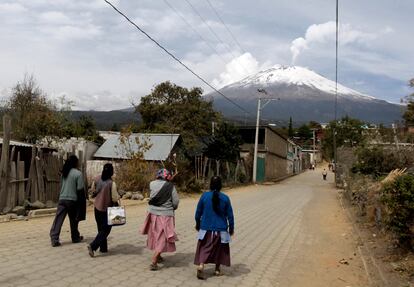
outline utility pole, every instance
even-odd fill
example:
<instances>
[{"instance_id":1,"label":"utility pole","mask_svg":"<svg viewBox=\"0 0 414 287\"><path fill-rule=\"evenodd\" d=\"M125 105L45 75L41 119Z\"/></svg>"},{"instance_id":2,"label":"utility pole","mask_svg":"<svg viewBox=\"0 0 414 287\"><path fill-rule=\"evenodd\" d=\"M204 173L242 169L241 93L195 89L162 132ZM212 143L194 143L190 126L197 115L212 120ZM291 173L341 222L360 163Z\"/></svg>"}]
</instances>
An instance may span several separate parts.
<instances>
[{"instance_id":1,"label":"utility pole","mask_svg":"<svg viewBox=\"0 0 414 287\"><path fill-rule=\"evenodd\" d=\"M313 134L313 158L314 164L316 167L316 135L315 131L317 130L313 129L312 128Z\"/></svg>"},{"instance_id":2,"label":"utility pole","mask_svg":"<svg viewBox=\"0 0 414 287\"><path fill-rule=\"evenodd\" d=\"M333 130L333 143L334 157L335 179L335 185L336 187L337 179L338 168L337 157L336 134L337 116L337 102L338 94L337 90L338 84L338 46L339 24L339 0L336 0L336 48L335 69L335 99L334 114L334 118L335 124Z\"/></svg>"},{"instance_id":3,"label":"utility pole","mask_svg":"<svg viewBox=\"0 0 414 287\"><path fill-rule=\"evenodd\" d=\"M258 98L257 111L256 127L255 134L254 157L253 160L253 176L252 180L254 184L257 180L257 165L258 145L259 131L260 115L260 111L271 101L276 100L280 100L280 98L265 98L266 102L261 107L261 99L260 97ZM268 93L263 89L256 90L260 93L265 93L263 94L268 95Z\"/></svg>"},{"instance_id":4,"label":"utility pole","mask_svg":"<svg viewBox=\"0 0 414 287\"><path fill-rule=\"evenodd\" d=\"M253 183L256 183L257 175L257 162L258 144L259 127L261 104L261 99L260 97L258 98L257 111L256 127L255 134L255 142L254 149L253 168L253 179L252 177Z\"/></svg>"}]
</instances>

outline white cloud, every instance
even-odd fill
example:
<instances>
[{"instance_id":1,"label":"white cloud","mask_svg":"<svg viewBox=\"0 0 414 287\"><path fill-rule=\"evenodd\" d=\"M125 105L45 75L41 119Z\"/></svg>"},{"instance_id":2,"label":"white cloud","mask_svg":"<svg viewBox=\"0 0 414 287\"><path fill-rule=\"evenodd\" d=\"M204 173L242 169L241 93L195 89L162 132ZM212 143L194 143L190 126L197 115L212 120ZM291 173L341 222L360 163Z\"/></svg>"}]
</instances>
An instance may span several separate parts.
<instances>
[{"instance_id":1,"label":"white cloud","mask_svg":"<svg viewBox=\"0 0 414 287\"><path fill-rule=\"evenodd\" d=\"M61 12L57 11L47 11L49 12L41 13L39 16L40 23L41 22L45 24L66 24L70 23L70 18Z\"/></svg>"},{"instance_id":2,"label":"white cloud","mask_svg":"<svg viewBox=\"0 0 414 287\"><path fill-rule=\"evenodd\" d=\"M336 24L333 20L325 23L319 24L314 24L308 27L304 37L300 37L293 40L290 48L292 55L292 64L294 64L299 55L305 50L321 44L334 43L336 35ZM339 29L339 45L348 45L352 43L359 43L361 44L368 43L376 38L379 34L366 32L360 30L353 27L349 24L340 24ZM392 31L391 27L387 27L381 33L388 33Z\"/></svg>"},{"instance_id":3,"label":"white cloud","mask_svg":"<svg viewBox=\"0 0 414 287\"><path fill-rule=\"evenodd\" d=\"M18 3L0 3L0 12L9 13L14 13L23 12L27 10L24 6Z\"/></svg>"},{"instance_id":4,"label":"white cloud","mask_svg":"<svg viewBox=\"0 0 414 287\"><path fill-rule=\"evenodd\" d=\"M58 27L48 27L42 28L42 31L52 35L55 38L59 40L75 40L90 39L95 37L101 34L102 32L100 27L90 24L88 24L81 27L72 25L65 25Z\"/></svg>"},{"instance_id":5,"label":"white cloud","mask_svg":"<svg viewBox=\"0 0 414 287\"><path fill-rule=\"evenodd\" d=\"M260 66L259 63L250 53L246 53L230 61L226 66L224 72L220 73L219 78L212 81L212 85L217 88L220 88L227 85L240 80L257 72L263 69L270 64L266 63Z\"/></svg>"}]
</instances>

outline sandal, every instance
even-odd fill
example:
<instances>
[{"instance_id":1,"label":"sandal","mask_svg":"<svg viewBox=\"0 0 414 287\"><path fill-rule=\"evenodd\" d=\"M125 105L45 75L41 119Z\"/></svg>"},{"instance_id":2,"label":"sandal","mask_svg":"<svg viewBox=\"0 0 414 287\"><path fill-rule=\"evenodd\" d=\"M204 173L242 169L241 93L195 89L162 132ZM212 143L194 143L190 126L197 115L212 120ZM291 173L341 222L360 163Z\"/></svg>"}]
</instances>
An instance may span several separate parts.
<instances>
[{"instance_id":1,"label":"sandal","mask_svg":"<svg viewBox=\"0 0 414 287\"><path fill-rule=\"evenodd\" d=\"M204 272L202 268L198 267L197 270L197 278L201 280L205 280Z\"/></svg>"},{"instance_id":2,"label":"sandal","mask_svg":"<svg viewBox=\"0 0 414 287\"><path fill-rule=\"evenodd\" d=\"M158 270L158 266L157 263L151 263L150 266L150 270L153 271L157 271Z\"/></svg>"},{"instance_id":3,"label":"sandal","mask_svg":"<svg viewBox=\"0 0 414 287\"><path fill-rule=\"evenodd\" d=\"M158 256L157 261L157 263L163 263L164 262L164 258L160 256Z\"/></svg>"}]
</instances>

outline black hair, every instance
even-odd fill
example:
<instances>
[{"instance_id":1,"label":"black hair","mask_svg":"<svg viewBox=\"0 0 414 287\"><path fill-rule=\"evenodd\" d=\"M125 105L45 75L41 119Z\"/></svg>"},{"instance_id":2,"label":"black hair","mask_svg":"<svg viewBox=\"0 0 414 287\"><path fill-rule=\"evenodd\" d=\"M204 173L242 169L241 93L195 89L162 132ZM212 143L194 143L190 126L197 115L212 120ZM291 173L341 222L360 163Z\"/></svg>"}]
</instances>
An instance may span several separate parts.
<instances>
[{"instance_id":1,"label":"black hair","mask_svg":"<svg viewBox=\"0 0 414 287\"><path fill-rule=\"evenodd\" d=\"M219 194L222 187L222 182L220 177L218 176L214 176L211 178L210 185L210 190L213 191L212 201L213 209L216 214L220 214L220 201Z\"/></svg>"},{"instance_id":2,"label":"black hair","mask_svg":"<svg viewBox=\"0 0 414 287\"><path fill-rule=\"evenodd\" d=\"M78 166L78 160L77 156L73 155L71 155L65 162L62 169L62 174L63 178L67 178L67 177L69 173L72 168L77 168Z\"/></svg>"},{"instance_id":3,"label":"black hair","mask_svg":"<svg viewBox=\"0 0 414 287\"><path fill-rule=\"evenodd\" d=\"M113 167L114 166L110 163L108 163L104 165L101 176L102 181L105 181L111 178L114 172Z\"/></svg>"}]
</instances>

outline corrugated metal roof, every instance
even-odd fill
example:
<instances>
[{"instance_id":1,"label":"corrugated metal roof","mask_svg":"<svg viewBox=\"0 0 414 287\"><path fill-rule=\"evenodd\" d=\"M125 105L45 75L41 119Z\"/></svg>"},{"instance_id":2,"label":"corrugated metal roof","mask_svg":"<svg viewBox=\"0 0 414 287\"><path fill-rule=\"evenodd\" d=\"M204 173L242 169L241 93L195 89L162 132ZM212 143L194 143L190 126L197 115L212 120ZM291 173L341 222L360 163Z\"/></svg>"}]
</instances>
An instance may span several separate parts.
<instances>
[{"instance_id":1,"label":"corrugated metal roof","mask_svg":"<svg viewBox=\"0 0 414 287\"><path fill-rule=\"evenodd\" d=\"M10 145L13 146L29 147L31 147L34 145L27 143L18 141L10 140ZM0 138L0 144L3 144L3 138Z\"/></svg>"},{"instance_id":2,"label":"corrugated metal roof","mask_svg":"<svg viewBox=\"0 0 414 287\"><path fill-rule=\"evenodd\" d=\"M128 159L130 152L137 152L139 148L137 142L142 143L146 142L151 146L148 150L144 152L144 159L151 161L158 161L167 159L180 136L179 134L131 134L126 144L122 144L120 140L120 136L116 135L110 136L105 142L97 151L94 156L96 158L121 159Z\"/></svg>"}]
</instances>

